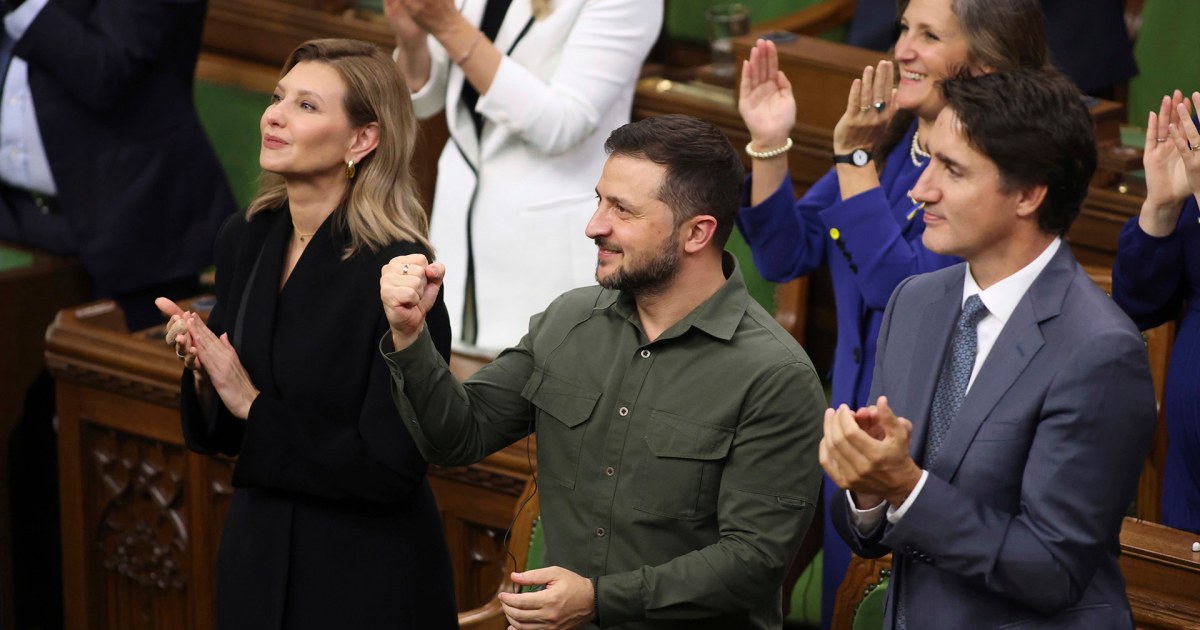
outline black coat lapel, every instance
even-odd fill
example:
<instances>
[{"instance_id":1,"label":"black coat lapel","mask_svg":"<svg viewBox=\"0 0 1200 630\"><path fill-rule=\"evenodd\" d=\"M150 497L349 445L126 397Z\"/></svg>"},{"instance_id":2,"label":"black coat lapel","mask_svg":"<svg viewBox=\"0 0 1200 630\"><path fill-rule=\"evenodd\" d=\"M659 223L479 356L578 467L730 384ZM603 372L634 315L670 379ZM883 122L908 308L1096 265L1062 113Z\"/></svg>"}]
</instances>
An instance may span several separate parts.
<instances>
[{"instance_id":1,"label":"black coat lapel","mask_svg":"<svg viewBox=\"0 0 1200 630\"><path fill-rule=\"evenodd\" d=\"M273 332L279 285L287 242L291 234L290 215L286 207L273 212L271 217L262 219L265 229L256 229L248 233L240 255L241 265L246 271L244 294L236 297L237 303L244 305L231 321L231 330L240 325L240 347L236 348L243 365L258 388L273 395L279 395L270 367L273 342Z\"/></svg>"}]
</instances>

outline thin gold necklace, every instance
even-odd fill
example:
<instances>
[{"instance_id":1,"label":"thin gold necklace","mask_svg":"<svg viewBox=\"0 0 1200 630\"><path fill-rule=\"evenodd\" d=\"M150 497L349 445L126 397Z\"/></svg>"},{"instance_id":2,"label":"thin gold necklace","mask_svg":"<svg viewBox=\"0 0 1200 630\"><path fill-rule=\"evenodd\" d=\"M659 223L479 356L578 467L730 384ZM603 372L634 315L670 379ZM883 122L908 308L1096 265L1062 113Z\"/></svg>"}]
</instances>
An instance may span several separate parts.
<instances>
[{"instance_id":1,"label":"thin gold necklace","mask_svg":"<svg viewBox=\"0 0 1200 630\"><path fill-rule=\"evenodd\" d=\"M292 222L295 234L297 235L299 242L303 243L309 238L315 234L315 232L306 233L302 233L298 228L293 220Z\"/></svg>"}]
</instances>

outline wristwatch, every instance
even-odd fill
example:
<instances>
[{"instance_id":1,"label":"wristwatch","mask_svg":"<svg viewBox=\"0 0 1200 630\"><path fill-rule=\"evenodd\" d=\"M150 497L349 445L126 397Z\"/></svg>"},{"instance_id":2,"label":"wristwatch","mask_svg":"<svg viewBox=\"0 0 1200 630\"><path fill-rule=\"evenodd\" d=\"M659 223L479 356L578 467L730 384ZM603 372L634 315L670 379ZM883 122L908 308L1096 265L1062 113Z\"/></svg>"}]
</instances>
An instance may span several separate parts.
<instances>
[{"instance_id":1,"label":"wristwatch","mask_svg":"<svg viewBox=\"0 0 1200 630\"><path fill-rule=\"evenodd\" d=\"M865 166L872 158L871 154L865 149L859 148L848 154L833 155L833 164L850 164L859 167Z\"/></svg>"}]
</instances>

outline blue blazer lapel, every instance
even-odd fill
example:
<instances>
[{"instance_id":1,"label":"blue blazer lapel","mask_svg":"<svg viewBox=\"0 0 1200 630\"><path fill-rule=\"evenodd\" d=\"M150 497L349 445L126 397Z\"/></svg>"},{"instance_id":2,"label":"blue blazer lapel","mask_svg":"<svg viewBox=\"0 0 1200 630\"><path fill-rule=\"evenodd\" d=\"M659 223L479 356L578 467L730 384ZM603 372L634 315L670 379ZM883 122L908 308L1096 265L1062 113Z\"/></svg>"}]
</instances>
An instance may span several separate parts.
<instances>
[{"instance_id":1,"label":"blue blazer lapel","mask_svg":"<svg viewBox=\"0 0 1200 630\"><path fill-rule=\"evenodd\" d=\"M949 274L943 291L933 296L920 315L921 319L911 363L913 374L910 382L920 384L904 395L910 402L899 409L907 409L908 417L914 424L910 444L910 454L917 463L922 461L928 426L929 412L952 330L961 310L963 278L966 265L959 265L957 273ZM882 392L894 400L894 393Z\"/></svg>"},{"instance_id":2,"label":"blue blazer lapel","mask_svg":"<svg viewBox=\"0 0 1200 630\"><path fill-rule=\"evenodd\" d=\"M1005 325L981 368L944 440L940 453L930 472L945 480L952 480L979 428L1045 343L1040 324L1058 315L1076 266L1068 245L1064 242L1050 262L1030 287Z\"/></svg>"}]
</instances>

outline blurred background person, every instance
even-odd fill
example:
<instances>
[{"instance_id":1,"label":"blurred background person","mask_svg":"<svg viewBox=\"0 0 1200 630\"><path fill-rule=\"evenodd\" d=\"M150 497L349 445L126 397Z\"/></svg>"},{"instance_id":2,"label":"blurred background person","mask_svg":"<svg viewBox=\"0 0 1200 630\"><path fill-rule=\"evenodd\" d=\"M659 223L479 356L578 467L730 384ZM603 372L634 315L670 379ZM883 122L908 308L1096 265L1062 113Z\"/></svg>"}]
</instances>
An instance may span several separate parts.
<instances>
[{"instance_id":1,"label":"blurred background person","mask_svg":"<svg viewBox=\"0 0 1200 630\"><path fill-rule=\"evenodd\" d=\"M193 105L193 79L206 11L206 0L7 0L0 39L0 241L59 255L78 257L91 283L91 297L116 299L132 331L160 323L153 296L187 297L200 292L198 274L212 263L212 242L223 219L235 211L235 201ZM13 535L12 546L15 626L49 628L63 626L56 437L52 423L55 395L53 380L44 370L33 380L8 446Z\"/></svg>"},{"instance_id":2,"label":"blurred background person","mask_svg":"<svg viewBox=\"0 0 1200 630\"><path fill-rule=\"evenodd\" d=\"M611 130L629 121L634 89L643 61L660 33L662 0L464 0L460 11L452 0L385 0L384 9L395 31L398 45L394 55L410 86L417 115L425 119L445 109L450 138L440 156L430 236L449 272L445 299L455 331L455 341L493 352L516 343L528 328L528 319L565 290L594 283L594 246L577 238L596 206L594 187L604 162L603 142ZM531 280L514 284L508 278L514 257L519 257Z\"/></svg>"},{"instance_id":3,"label":"blurred background person","mask_svg":"<svg viewBox=\"0 0 1200 630\"><path fill-rule=\"evenodd\" d=\"M92 280L96 297L117 299L132 330L159 322L153 301L155 295L189 296L199 292L198 273L212 263L212 242L223 219L235 210L233 196L198 119L192 99L193 78L206 9L205 0L143 0L136 3L99 0L9 0L20 6L6 15L0 42L0 66L6 70L0 113L0 239L62 255L78 255Z\"/></svg>"},{"instance_id":4,"label":"blurred background person","mask_svg":"<svg viewBox=\"0 0 1200 630\"><path fill-rule=\"evenodd\" d=\"M1052 63L1068 76L1086 93L1105 98L1116 98L1115 89L1139 74L1124 16L1123 0L1040 0L1044 14L1047 42ZM847 44L884 51L894 42L897 0L857 0L847 36Z\"/></svg>"},{"instance_id":5,"label":"blurred background person","mask_svg":"<svg viewBox=\"0 0 1200 630\"><path fill-rule=\"evenodd\" d=\"M217 569L217 624L219 628L399 628L433 630L458 627L448 553L437 509L425 477L426 467L391 400L388 371L375 347L389 327L378 305L379 269L396 255L429 254L426 214L417 197L410 167L418 127L409 96L389 56L371 44L352 40L312 40L293 51L261 120L260 190L245 213L229 218L217 239L217 303L207 323L164 298L157 302L169 319L167 340L185 362L181 404L184 440L194 452L239 455L233 475L234 492L222 537ZM448 359L450 334L444 306L438 303L430 313L429 330L443 357Z\"/></svg>"},{"instance_id":6,"label":"blurred background person","mask_svg":"<svg viewBox=\"0 0 1200 630\"><path fill-rule=\"evenodd\" d=\"M759 272L770 281L785 282L828 265L832 277L837 315L837 335L832 374L832 407L847 403L853 410L867 405L882 314L895 287L908 276L949 266L959 259L929 252L920 241L925 226L919 207L908 196L930 159L923 143L943 105L935 84L965 67L980 71L1046 66L1047 60L1042 16L1037 0L902 0L900 26L894 56L901 80L893 92L893 62L882 61L853 82L845 111L833 133L834 168L795 202L786 151L797 115L791 85L780 71L774 43L759 40L743 70L738 107L751 135L752 174L746 187L748 205L739 212L738 226L748 242ZM822 611L823 625L830 623L834 597L850 559L849 548L839 539L829 519L829 498L836 488L826 476Z\"/></svg>"},{"instance_id":7,"label":"blurred background person","mask_svg":"<svg viewBox=\"0 0 1200 630\"><path fill-rule=\"evenodd\" d=\"M1162 524L1200 534L1200 349L1200 214L1196 208L1200 193L1200 139L1181 91L1176 90L1173 95L1163 97L1158 112L1149 112L1143 157L1147 194L1139 215L1130 219L1121 230L1113 273L1113 297L1143 331L1180 318L1168 368L1164 405L1169 438L1163 479ZM1200 109L1200 93L1193 93L1192 100Z\"/></svg>"}]
</instances>

